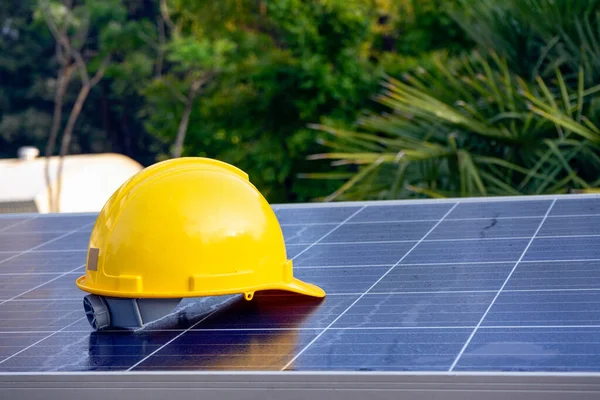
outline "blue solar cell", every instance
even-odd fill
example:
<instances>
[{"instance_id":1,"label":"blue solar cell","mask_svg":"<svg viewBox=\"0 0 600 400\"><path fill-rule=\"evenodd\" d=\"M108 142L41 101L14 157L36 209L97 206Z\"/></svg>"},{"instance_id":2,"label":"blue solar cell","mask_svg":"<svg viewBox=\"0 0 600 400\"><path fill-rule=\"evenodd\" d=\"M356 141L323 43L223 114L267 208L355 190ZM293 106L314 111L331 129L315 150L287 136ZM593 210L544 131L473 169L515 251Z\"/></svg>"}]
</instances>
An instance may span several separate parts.
<instances>
[{"instance_id":1,"label":"blue solar cell","mask_svg":"<svg viewBox=\"0 0 600 400\"><path fill-rule=\"evenodd\" d=\"M314 246L299 256L293 263L298 266L315 266L338 265L368 265L373 263L394 265L415 243L410 242L400 242L398 243L366 243L344 244L319 244Z\"/></svg>"},{"instance_id":2,"label":"blue solar cell","mask_svg":"<svg viewBox=\"0 0 600 400\"><path fill-rule=\"evenodd\" d=\"M530 262L520 263L508 282L505 289L511 289L530 290L535 289L539 290L556 289L581 289L600 288L600 269L597 261L581 261L563 262L542 261L538 262Z\"/></svg>"},{"instance_id":3,"label":"blue solar cell","mask_svg":"<svg viewBox=\"0 0 600 400\"><path fill-rule=\"evenodd\" d=\"M447 263L451 262L456 263L497 261L500 262L517 261L526 247L530 239L481 239L481 240L430 242L425 241L419 244L402 262L408 264L413 263Z\"/></svg>"},{"instance_id":4,"label":"blue solar cell","mask_svg":"<svg viewBox=\"0 0 600 400\"><path fill-rule=\"evenodd\" d=\"M427 240L442 239L465 239L488 238L511 237L532 237L542 220L541 216L536 218L516 219L493 219L467 220L445 220L437 226L435 230L427 237Z\"/></svg>"},{"instance_id":5,"label":"blue solar cell","mask_svg":"<svg viewBox=\"0 0 600 400\"><path fill-rule=\"evenodd\" d=\"M0 276L0 302L9 299L33 288L48 281L50 278L45 275L10 275L8 276Z\"/></svg>"},{"instance_id":6,"label":"blue solar cell","mask_svg":"<svg viewBox=\"0 0 600 400\"><path fill-rule=\"evenodd\" d=\"M583 237L561 238L536 238L531 245L523 259L526 261L549 260L575 260L596 259L600 258L600 236L598 237Z\"/></svg>"},{"instance_id":7,"label":"blue solar cell","mask_svg":"<svg viewBox=\"0 0 600 400\"><path fill-rule=\"evenodd\" d=\"M252 302L239 298L232 303L221 308L219 312L209 317L194 329L202 330L207 329L241 329L308 328L323 328L333 321L336 317L358 297L353 295L334 295L321 299L284 293L270 294L261 294L257 293Z\"/></svg>"},{"instance_id":8,"label":"blue solar cell","mask_svg":"<svg viewBox=\"0 0 600 400\"><path fill-rule=\"evenodd\" d=\"M565 325L600 325L600 293L596 290L589 291L556 291L534 292L502 292L499 296L483 322L484 326L529 326L542 325L546 326Z\"/></svg>"},{"instance_id":9,"label":"blue solar cell","mask_svg":"<svg viewBox=\"0 0 600 400\"><path fill-rule=\"evenodd\" d=\"M69 232L83 227L86 225L91 224L95 221L96 217L95 215L87 216L71 216L67 218L53 217L31 219L23 223L7 228L3 232L15 233L20 232Z\"/></svg>"},{"instance_id":10,"label":"blue solar cell","mask_svg":"<svg viewBox=\"0 0 600 400\"><path fill-rule=\"evenodd\" d=\"M499 290L515 263L487 264L476 264L452 264L424 266L420 265L416 266L400 265L395 268L374 287L372 292L399 292L432 291Z\"/></svg>"},{"instance_id":11,"label":"blue solar cell","mask_svg":"<svg viewBox=\"0 0 600 400\"><path fill-rule=\"evenodd\" d=\"M416 204L405 203L390 205L369 205L359 213L349 220L349 222L380 222L401 221L430 220L437 221L443 217L451 208L454 204L446 203Z\"/></svg>"},{"instance_id":12,"label":"blue solar cell","mask_svg":"<svg viewBox=\"0 0 600 400\"><path fill-rule=\"evenodd\" d=\"M29 333L17 332L19 333L4 332L0 334L0 343L2 344L0 347L0 361L4 358L10 357L47 336L48 334L39 332Z\"/></svg>"},{"instance_id":13,"label":"blue solar cell","mask_svg":"<svg viewBox=\"0 0 600 400\"><path fill-rule=\"evenodd\" d=\"M82 300L40 300L38 301L11 301L0 305L0 332L31 331L55 331L64 328L82 318L86 325L85 317L82 311ZM90 331L89 324L85 330Z\"/></svg>"},{"instance_id":14,"label":"blue solar cell","mask_svg":"<svg viewBox=\"0 0 600 400\"><path fill-rule=\"evenodd\" d=\"M27 274L42 273L62 273L67 272L81 265L84 265L86 260L86 251L62 252L55 252L35 251L19 255L0 264L0 274L7 273L23 273ZM0 263L2 260L2 254L0 254ZM10 256L19 254L18 253L10 254Z\"/></svg>"},{"instance_id":15,"label":"blue solar cell","mask_svg":"<svg viewBox=\"0 0 600 400\"><path fill-rule=\"evenodd\" d=\"M335 224L332 225L328 224L326 225L306 225L282 226L282 229L286 244L311 244L335 228Z\"/></svg>"},{"instance_id":16,"label":"blue solar cell","mask_svg":"<svg viewBox=\"0 0 600 400\"><path fill-rule=\"evenodd\" d=\"M380 294L366 295L361 299L334 324L334 328L404 327L460 327L476 325L494 297L495 293L426 293L424 294Z\"/></svg>"},{"instance_id":17,"label":"blue solar cell","mask_svg":"<svg viewBox=\"0 0 600 400\"><path fill-rule=\"evenodd\" d=\"M449 220L460 218L492 218L544 216L552 203L552 200L531 200L527 201L520 201L516 202L510 201L463 202L458 205L450 214L447 218Z\"/></svg>"},{"instance_id":18,"label":"blue solar cell","mask_svg":"<svg viewBox=\"0 0 600 400\"><path fill-rule=\"evenodd\" d=\"M411 240L418 241L434 226L435 222L431 221L427 222L390 222L372 223L350 224L343 225L322 240L321 243L342 242L350 242L361 243L377 241L394 241Z\"/></svg>"},{"instance_id":19,"label":"blue solar cell","mask_svg":"<svg viewBox=\"0 0 600 400\"><path fill-rule=\"evenodd\" d=\"M31 371L69 371L120 370L127 369L147 356L176 336L180 332L140 332L134 335L127 332L95 333L85 332L59 332L49 337L27 350L0 364L0 371L8 372Z\"/></svg>"},{"instance_id":20,"label":"blue solar cell","mask_svg":"<svg viewBox=\"0 0 600 400\"><path fill-rule=\"evenodd\" d=\"M300 208L281 208L275 211L280 224L299 224L322 223L341 223L362 207L347 206L349 207L332 207Z\"/></svg>"},{"instance_id":21,"label":"blue solar cell","mask_svg":"<svg viewBox=\"0 0 600 400\"><path fill-rule=\"evenodd\" d=\"M59 299L68 299L79 298L86 294L75 285L75 280L85 273L83 265L77 272L70 273L63 276L45 277L47 283L19 297L22 299L50 299L54 300Z\"/></svg>"},{"instance_id":22,"label":"blue solar cell","mask_svg":"<svg viewBox=\"0 0 600 400\"><path fill-rule=\"evenodd\" d=\"M289 366L288 370L349 370L372 371L443 371L448 369L470 334L471 329L407 329L353 330L330 330L325 333Z\"/></svg>"},{"instance_id":23,"label":"blue solar cell","mask_svg":"<svg viewBox=\"0 0 600 400\"><path fill-rule=\"evenodd\" d=\"M286 244L286 251L288 259L291 259L295 257L309 247L309 245L307 244Z\"/></svg>"},{"instance_id":24,"label":"blue solar cell","mask_svg":"<svg viewBox=\"0 0 600 400\"><path fill-rule=\"evenodd\" d=\"M296 350L306 345L319 332L315 330L293 330L224 331L188 331L135 368L134 371L153 370L157 369L165 370L278 370L292 359Z\"/></svg>"},{"instance_id":25,"label":"blue solar cell","mask_svg":"<svg viewBox=\"0 0 600 400\"><path fill-rule=\"evenodd\" d=\"M499 328L480 329L475 335L454 369L456 371L473 371L540 372L560 371L568 372L600 371L600 345L598 341L600 329L596 328L562 328L530 329L517 328L513 329Z\"/></svg>"},{"instance_id":26,"label":"blue solar cell","mask_svg":"<svg viewBox=\"0 0 600 400\"><path fill-rule=\"evenodd\" d=\"M52 233L44 232L12 234L5 232L0 232L0 251L20 252L28 250L41 245L62 235L60 233Z\"/></svg>"},{"instance_id":27,"label":"blue solar cell","mask_svg":"<svg viewBox=\"0 0 600 400\"><path fill-rule=\"evenodd\" d=\"M376 267L370 266L368 267L341 267L307 268L300 268L294 271L294 275L300 279L310 282L317 282L321 288L330 294L341 293L362 293L383 276L383 274L391 267Z\"/></svg>"},{"instance_id":28,"label":"blue solar cell","mask_svg":"<svg viewBox=\"0 0 600 400\"><path fill-rule=\"evenodd\" d=\"M555 204L550 213L550 215L571 215L594 214L600 214L600 198L586 198L584 199L558 199Z\"/></svg>"},{"instance_id":29,"label":"blue solar cell","mask_svg":"<svg viewBox=\"0 0 600 400\"><path fill-rule=\"evenodd\" d=\"M27 218L28 217L8 217L6 218L0 218L0 232L6 231L6 230L23 223L30 219L31 219L31 217Z\"/></svg>"},{"instance_id":30,"label":"blue solar cell","mask_svg":"<svg viewBox=\"0 0 600 400\"><path fill-rule=\"evenodd\" d=\"M65 236L59 239L52 242L39 247L39 250L76 250L87 249L90 237L90 231L83 230Z\"/></svg>"},{"instance_id":31,"label":"blue solar cell","mask_svg":"<svg viewBox=\"0 0 600 400\"><path fill-rule=\"evenodd\" d=\"M1 252L0 255L0 267L1 267L6 264L7 261L4 260L12 259L20 255L22 253L18 252L10 252L6 251L8 252Z\"/></svg>"},{"instance_id":32,"label":"blue solar cell","mask_svg":"<svg viewBox=\"0 0 600 400\"><path fill-rule=\"evenodd\" d=\"M584 217L571 216L567 217L551 217L547 218L536 237L552 236L575 235L600 235L600 216L586 216Z\"/></svg>"}]
</instances>

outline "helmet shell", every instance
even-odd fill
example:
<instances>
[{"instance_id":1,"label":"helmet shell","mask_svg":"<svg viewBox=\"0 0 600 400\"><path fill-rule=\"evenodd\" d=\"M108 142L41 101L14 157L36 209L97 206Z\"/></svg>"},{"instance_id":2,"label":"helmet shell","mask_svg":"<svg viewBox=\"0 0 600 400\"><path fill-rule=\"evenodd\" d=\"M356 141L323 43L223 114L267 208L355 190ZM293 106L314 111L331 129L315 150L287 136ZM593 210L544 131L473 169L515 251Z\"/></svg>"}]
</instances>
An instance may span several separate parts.
<instances>
[{"instance_id":1,"label":"helmet shell","mask_svg":"<svg viewBox=\"0 0 600 400\"><path fill-rule=\"evenodd\" d=\"M283 233L272 207L249 180L247 174L234 166L212 159L196 157L185 157L160 162L141 171L124 183L109 199L98 216L89 241L85 275L76 280L78 287L87 292L106 296L136 298L177 298L244 293L249 301L257 290L287 290L322 298L326 294L318 287L293 278L292 261L287 259Z\"/></svg>"}]
</instances>

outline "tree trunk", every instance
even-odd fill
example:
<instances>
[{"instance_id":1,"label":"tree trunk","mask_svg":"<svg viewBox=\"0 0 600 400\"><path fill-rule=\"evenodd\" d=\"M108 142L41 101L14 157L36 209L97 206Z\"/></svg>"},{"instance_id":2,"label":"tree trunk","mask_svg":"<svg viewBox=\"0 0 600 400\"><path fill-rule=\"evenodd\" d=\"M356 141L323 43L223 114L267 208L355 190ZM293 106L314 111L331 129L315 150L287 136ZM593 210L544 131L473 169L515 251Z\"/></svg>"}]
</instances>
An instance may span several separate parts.
<instances>
[{"instance_id":1,"label":"tree trunk","mask_svg":"<svg viewBox=\"0 0 600 400\"><path fill-rule=\"evenodd\" d=\"M191 112L193 106L194 100L201 86L208 78L208 76L203 76L193 81L190 88L185 106L184 112L181 118L172 154L172 158L177 158L181 157L184 142Z\"/></svg>"},{"instance_id":2,"label":"tree trunk","mask_svg":"<svg viewBox=\"0 0 600 400\"><path fill-rule=\"evenodd\" d=\"M72 109L62 139L59 157L59 162L57 178L57 187L55 201L56 211L60 212L60 200L62 181L62 174L64 159L64 157L68 150L71 141L73 129L92 86L88 83L83 85Z\"/></svg>"},{"instance_id":3,"label":"tree trunk","mask_svg":"<svg viewBox=\"0 0 600 400\"><path fill-rule=\"evenodd\" d=\"M49 136L45 151L45 175L47 190L48 192L49 212L54 212L55 210L50 174L50 158L54 150L62 116L62 110L64 95L70 79L73 67L72 64L62 68L61 67L57 82L58 82L54 100L54 105L53 118L50 135Z\"/></svg>"},{"instance_id":4,"label":"tree trunk","mask_svg":"<svg viewBox=\"0 0 600 400\"><path fill-rule=\"evenodd\" d=\"M176 139L172 155L175 159L181 156L183 148L183 145L186 133L190 115L193 104L193 102L187 102L180 122Z\"/></svg>"},{"instance_id":5,"label":"tree trunk","mask_svg":"<svg viewBox=\"0 0 600 400\"><path fill-rule=\"evenodd\" d=\"M102 78L106 68L110 59L110 55L104 58L99 69L91 81L88 77L86 67L80 56L78 64L81 69L82 67L83 83L75 103L72 109L66 126L63 134L59 156L59 161L57 179L57 187L55 201L57 212L60 212L60 198L62 186L62 173L64 161L64 157L68 150L71 141L73 129L89 93L92 87L94 87ZM75 53L77 61L78 53Z\"/></svg>"}]
</instances>

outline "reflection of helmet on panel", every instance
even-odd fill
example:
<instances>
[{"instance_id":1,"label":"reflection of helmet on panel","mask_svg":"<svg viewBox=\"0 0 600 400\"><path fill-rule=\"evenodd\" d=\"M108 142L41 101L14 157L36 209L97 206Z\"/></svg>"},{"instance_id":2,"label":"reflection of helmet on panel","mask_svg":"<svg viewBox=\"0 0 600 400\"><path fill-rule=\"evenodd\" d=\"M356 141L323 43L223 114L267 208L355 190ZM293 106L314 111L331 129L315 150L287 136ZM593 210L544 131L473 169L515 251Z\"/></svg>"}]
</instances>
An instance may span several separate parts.
<instances>
[{"instance_id":1,"label":"reflection of helmet on panel","mask_svg":"<svg viewBox=\"0 0 600 400\"><path fill-rule=\"evenodd\" d=\"M249 301L257 290L284 290L316 297L325 297L324 290L293 277L292 261L287 259L282 231L274 212L266 200L248 179L248 175L234 166L213 159L188 157L159 162L141 171L126 182L111 196L99 215L90 238L85 275L77 280L78 288L95 295L115 298L160 299L235 294L243 293Z\"/></svg>"}]
</instances>

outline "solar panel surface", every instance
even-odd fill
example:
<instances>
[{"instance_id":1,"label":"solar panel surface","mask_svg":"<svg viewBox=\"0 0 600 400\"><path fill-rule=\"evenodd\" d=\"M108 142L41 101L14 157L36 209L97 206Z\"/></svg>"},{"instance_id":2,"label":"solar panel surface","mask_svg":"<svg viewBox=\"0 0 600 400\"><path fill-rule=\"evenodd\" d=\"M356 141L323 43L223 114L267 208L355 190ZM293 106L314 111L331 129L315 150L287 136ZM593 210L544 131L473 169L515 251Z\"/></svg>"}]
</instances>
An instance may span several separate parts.
<instances>
[{"instance_id":1,"label":"solar panel surface","mask_svg":"<svg viewBox=\"0 0 600 400\"><path fill-rule=\"evenodd\" d=\"M92 332L85 318L82 305L83 293L75 285L75 279L83 273L88 239L96 215L62 215L58 216L4 215L0 219L0 372L139 371L407 371L440 372L481 371L600 372L600 223L600 197L557 197L409 202L378 202L274 206L286 239L289 257L293 259L295 276L321 286L328 294L323 300L278 293L257 294L251 303L235 296L183 300L175 313L135 331Z\"/></svg>"}]
</instances>

